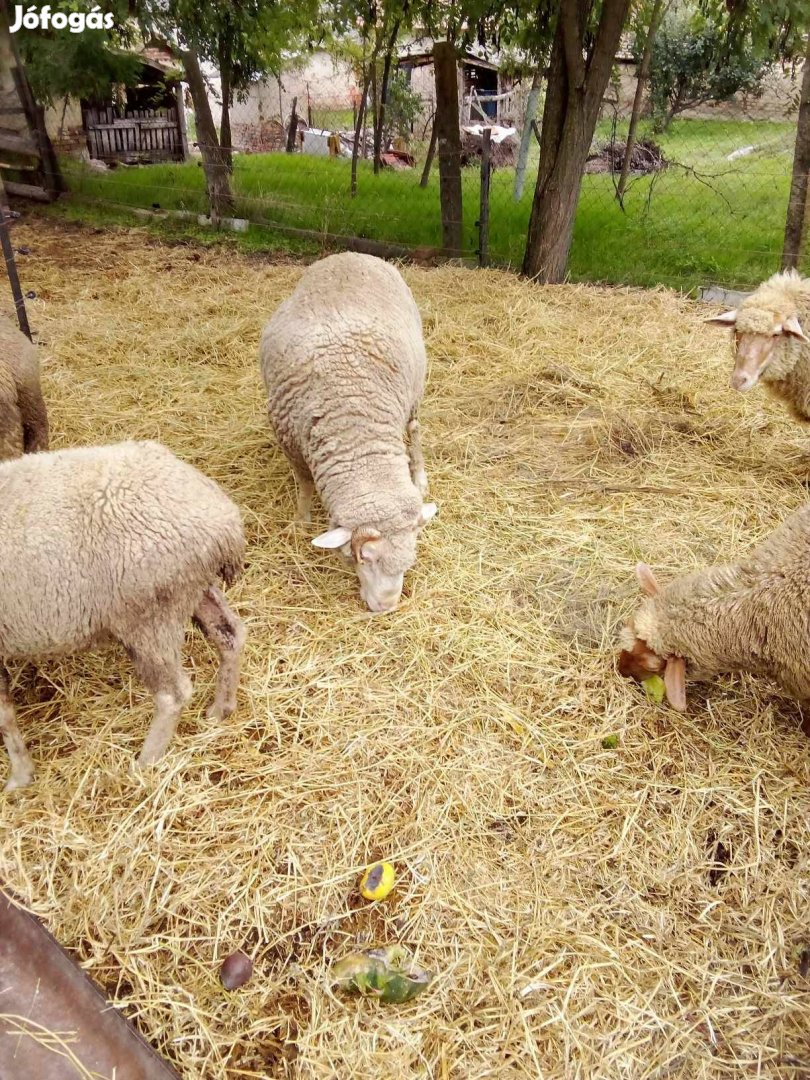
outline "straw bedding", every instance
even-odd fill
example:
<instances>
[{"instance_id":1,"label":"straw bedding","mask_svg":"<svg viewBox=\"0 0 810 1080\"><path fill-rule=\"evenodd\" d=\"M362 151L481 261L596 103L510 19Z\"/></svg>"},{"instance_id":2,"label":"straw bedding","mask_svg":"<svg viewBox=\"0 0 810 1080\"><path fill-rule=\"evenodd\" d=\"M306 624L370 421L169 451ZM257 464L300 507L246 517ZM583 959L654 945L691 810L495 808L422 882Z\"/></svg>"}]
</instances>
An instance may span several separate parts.
<instances>
[{"instance_id":1,"label":"straw bedding","mask_svg":"<svg viewBox=\"0 0 810 1080\"><path fill-rule=\"evenodd\" d=\"M685 717L652 705L614 672L616 626L637 601L632 564L645 557L661 576L734 555L760 539L806 497L808 435L759 392L743 398L728 389L728 337L701 324L704 309L673 293L568 286L538 289L504 273L405 269L425 317L431 368L421 422L438 516L426 531L401 610L372 619L361 610L355 581L339 560L308 546L317 528L293 525L294 481L266 426L255 354L261 325L301 273L295 264L270 265L226 251L162 246L137 231L101 233L34 221L14 232L32 251L19 265L42 346L54 446L154 437L219 480L244 509L250 548L245 576L229 593L250 631L238 713L221 725L206 722L201 708L212 693L214 668L209 646L189 627L187 663L197 690L166 760L142 775L132 765L148 724L149 701L121 654L90 655L15 669L21 724L39 771L33 788L0 799L0 873L187 1080L260 1077L633 1078L801 1077L810 1069L809 925L810 749L799 708L767 685L735 677L692 689ZM359 945L404 943L439 976L427 993L406 1007L335 997L327 986L328 965ZM396 862L400 881L389 899L376 906L360 901L355 888L362 866L381 856ZM230 995L217 982L218 964L237 947L256 960L253 981Z\"/></svg>"}]
</instances>

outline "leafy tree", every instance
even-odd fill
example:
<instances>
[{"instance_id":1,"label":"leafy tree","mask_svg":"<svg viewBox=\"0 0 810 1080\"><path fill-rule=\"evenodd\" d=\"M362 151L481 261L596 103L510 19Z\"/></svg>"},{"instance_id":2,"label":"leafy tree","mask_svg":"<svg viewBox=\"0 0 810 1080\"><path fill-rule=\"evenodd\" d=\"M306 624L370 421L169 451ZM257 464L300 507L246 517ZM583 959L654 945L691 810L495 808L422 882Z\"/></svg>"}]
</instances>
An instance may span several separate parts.
<instances>
[{"instance_id":1,"label":"leafy tree","mask_svg":"<svg viewBox=\"0 0 810 1080\"><path fill-rule=\"evenodd\" d=\"M143 62L126 49L133 46L133 33L128 21L128 4L123 0L114 0L104 6L116 19L112 30L85 28L82 33L69 33L54 29L18 30L15 41L25 68L32 91L38 103L48 106L71 97L88 100L107 100L113 85L133 85L137 82ZM52 11L70 13L78 8L74 0L55 0L51 5Z\"/></svg>"},{"instance_id":2,"label":"leafy tree","mask_svg":"<svg viewBox=\"0 0 810 1080\"><path fill-rule=\"evenodd\" d=\"M649 76L653 49L661 21L672 0L654 0L641 3L635 14L635 52L638 63L636 86L629 124L622 167L616 190L616 196L622 206L637 136L637 131L642 109L645 89Z\"/></svg>"},{"instance_id":3,"label":"leafy tree","mask_svg":"<svg viewBox=\"0 0 810 1080\"><path fill-rule=\"evenodd\" d=\"M730 41L728 27L701 13L681 8L668 11L664 17L652 47L650 67L651 106L656 131L665 130L677 115L702 103L725 101L738 92L754 94L761 92L762 80L772 60L765 50L752 42L750 34L738 35L734 44Z\"/></svg>"},{"instance_id":4,"label":"leafy tree","mask_svg":"<svg viewBox=\"0 0 810 1080\"><path fill-rule=\"evenodd\" d=\"M583 172L602 102L630 5L630 0L559 0L549 9L553 35L545 105L543 112L539 166L529 225L523 271L528 276L546 282L556 282L564 279Z\"/></svg>"},{"instance_id":5,"label":"leafy tree","mask_svg":"<svg viewBox=\"0 0 810 1080\"><path fill-rule=\"evenodd\" d=\"M404 74L398 71L391 76L387 91L387 99L382 120L382 145L386 146L395 134L406 139L411 132L411 127L418 119L422 112L422 99L410 87Z\"/></svg>"}]
</instances>

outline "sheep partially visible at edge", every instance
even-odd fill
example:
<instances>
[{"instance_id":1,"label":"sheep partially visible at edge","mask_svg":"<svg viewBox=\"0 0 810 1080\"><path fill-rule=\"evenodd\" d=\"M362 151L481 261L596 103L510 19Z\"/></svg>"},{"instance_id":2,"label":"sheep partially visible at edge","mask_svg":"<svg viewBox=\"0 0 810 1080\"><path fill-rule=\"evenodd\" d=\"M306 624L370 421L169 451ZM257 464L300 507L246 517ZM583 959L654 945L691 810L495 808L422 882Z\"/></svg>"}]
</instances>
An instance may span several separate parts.
<instances>
[{"instance_id":1,"label":"sheep partially visible at edge","mask_svg":"<svg viewBox=\"0 0 810 1080\"><path fill-rule=\"evenodd\" d=\"M299 517L308 522L315 489L329 513L332 529L313 540L315 546L340 550L356 565L362 599L372 611L393 610L400 600L405 572L415 563L418 532L437 512L434 503L422 504L427 485L416 414L425 385L426 359L420 314L408 286L396 269L375 256L343 252L318 261L305 271L292 295L280 305L264 329L260 347L261 370L268 395L268 416L297 479Z\"/></svg>"},{"instance_id":2,"label":"sheep partially visible at edge","mask_svg":"<svg viewBox=\"0 0 810 1080\"><path fill-rule=\"evenodd\" d=\"M240 572L245 547L240 511L217 484L155 442L124 443L31 455L0 464L0 657L2 661L82 651L117 640L128 652L139 676L154 697L154 716L139 759L141 765L151 764L165 752L180 714L191 695L191 682L181 666L185 624L192 615L220 655L215 699L207 715L219 720L234 711L245 629L216 586L220 579L229 584ZM12 766L6 791L26 785L33 778L33 764L16 722L7 669L0 662L0 727Z\"/></svg>"},{"instance_id":3,"label":"sheep partially visible at edge","mask_svg":"<svg viewBox=\"0 0 810 1080\"><path fill-rule=\"evenodd\" d=\"M731 378L731 387L742 392L748 391L760 381L772 395L784 402L795 418L801 421L810 421L810 339L804 334L803 325L810 325L810 281L792 270L776 274L763 283L737 308L706 321L734 327L735 365Z\"/></svg>"},{"instance_id":4,"label":"sheep partially visible at edge","mask_svg":"<svg viewBox=\"0 0 810 1080\"><path fill-rule=\"evenodd\" d=\"M23 333L5 316L0 315L0 460L14 458L20 455L48 449L49 431L47 411L41 390L39 362L37 350Z\"/></svg>"},{"instance_id":5,"label":"sheep partially visible at edge","mask_svg":"<svg viewBox=\"0 0 810 1080\"><path fill-rule=\"evenodd\" d=\"M635 570L647 598L621 633L620 674L640 680L663 672L669 704L682 711L686 708L685 675L700 679L726 672L746 672L770 677L795 699L810 702L810 503L791 514L768 538L737 564L714 566L676 578L665 586L659 586L650 568L640 563Z\"/></svg>"}]
</instances>

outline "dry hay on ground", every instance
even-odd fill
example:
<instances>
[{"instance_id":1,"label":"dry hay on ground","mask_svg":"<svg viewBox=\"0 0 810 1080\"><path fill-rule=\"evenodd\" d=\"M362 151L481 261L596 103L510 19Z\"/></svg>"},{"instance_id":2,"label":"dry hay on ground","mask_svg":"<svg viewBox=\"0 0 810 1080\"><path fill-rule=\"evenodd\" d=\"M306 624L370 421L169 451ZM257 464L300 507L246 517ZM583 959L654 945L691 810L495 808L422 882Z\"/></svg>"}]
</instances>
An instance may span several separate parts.
<instances>
[{"instance_id":1,"label":"dry hay on ground","mask_svg":"<svg viewBox=\"0 0 810 1080\"><path fill-rule=\"evenodd\" d=\"M148 724L149 702L120 654L92 655L25 668L16 678L22 725L40 773L35 787L0 799L0 873L188 1080L259 1077L527 1077L649 1080L753 1076L797 1078L810 1067L808 888L810 751L797 707L763 684L731 678L693 689L686 717L653 706L613 672L615 626L637 599L631 567L643 555L662 576L744 550L805 499L806 435L758 392L744 398L729 391L727 335L702 326L703 309L672 293L573 287L536 288L501 272L405 270L425 313L431 369L422 422L438 519L427 529L401 611L371 619L360 610L355 583L337 559L310 549L309 530L289 525L295 501L291 475L267 430L255 359L260 326L301 272L222 251L161 246L137 233L66 231L39 222L15 232L33 250L20 267L44 353L55 446L136 436L158 438L218 479L243 505L250 545L246 574L231 594L251 631L238 713L221 726L203 720L214 672L209 648L189 630L189 660L198 688L167 759L141 776L132 765ZM336 997L326 988L329 964L359 945L398 940L440 975L425 996L402 1008ZM399 886L379 907L360 904L355 889L361 867L382 855L397 862ZM229 995L217 983L218 963L239 946L257 961L253 982Z\"/></svg>"}]
</instances>

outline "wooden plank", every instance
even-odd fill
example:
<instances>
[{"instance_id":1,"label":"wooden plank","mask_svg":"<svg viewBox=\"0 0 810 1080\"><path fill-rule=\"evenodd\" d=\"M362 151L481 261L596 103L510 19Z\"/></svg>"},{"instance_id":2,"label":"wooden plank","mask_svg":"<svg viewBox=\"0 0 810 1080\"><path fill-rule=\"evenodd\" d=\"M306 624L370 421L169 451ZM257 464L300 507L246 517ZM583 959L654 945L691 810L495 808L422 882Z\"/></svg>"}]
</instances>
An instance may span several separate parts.
<instances>
[{"instance_id":1,"label":"wooden plank","mask_svg":"<svg viewBox=\"0 0 810 1080\"><path fill-rule=\"evenodd\" d=\"M145 1040L36 918L0 891L0 981L3 987L3 1015L0 1021L0 1075L10 1080L14 1077L41 1080L81 1076L115 1077L119 1080L179 1080L178 1074Z\"/></svg>"},{"instance_id":2,"label":"wooden plank","mask_svg":"<svg viewBox=\"0 0 810 1080\"><path fill-rule=\"evenodd\" d=\"M51 201L51 197L45 189L39 186L20 183L4 180L4 186L7 193L21 197L47 202Z\"/></svg>"},{"instance_id":3,"label":"wooden plank","mask_svg":"<svg viewBox=\"0 0 810 1080\"><path fill-rule=\"evenodd\" d=\"M37 148L29 138L25 136L16 135L0 131L0 150L4 150L31 156L38 157L39 153Z\"/></svg>"}]
</instances>

